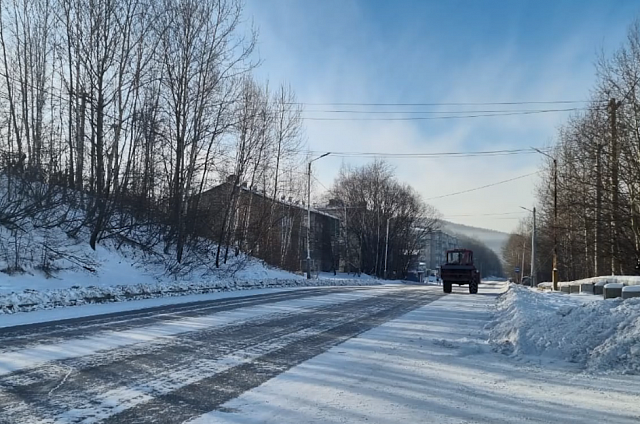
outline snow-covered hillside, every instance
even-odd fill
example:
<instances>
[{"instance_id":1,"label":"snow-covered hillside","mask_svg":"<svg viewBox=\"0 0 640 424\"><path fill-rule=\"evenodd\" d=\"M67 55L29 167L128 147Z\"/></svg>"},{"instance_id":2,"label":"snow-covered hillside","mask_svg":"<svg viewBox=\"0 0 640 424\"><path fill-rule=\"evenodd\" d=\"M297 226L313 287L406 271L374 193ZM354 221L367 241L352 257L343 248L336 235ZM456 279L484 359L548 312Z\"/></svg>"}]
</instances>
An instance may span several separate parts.
<instances>
[{"instance_id":1,"label":"snow-covered hillside","mask_svg":"<svg viewBox=\"0 0 640 424\"><path fill-rule=\"evenodd\" d=\"M508 240L509 234L498 231L483 228L479 228L442 220L442 226L444 231L451 234L461 234L478 240L484 243L501 258L502 256L502 249Z\"/></svg>"},{"instance_id":2,"label":"snow-covered hillside","mask_svg":"<svg viewBox=\"0 0 640 424\"><path fill-rule=\"evenodd\" d=\"M90 248L91 226L87 224L86 198L75 192L58 190L50 193L50 187L37 183L26 183L8 191L6 179L0 179L0 314L83 304L254 288L305 286L378 284L376 279L341 275L311 279L269 266L262 261L231 249L228 255L223 254L218 267L216 263L217 244L207 239L189 240L185 245L181 263L176 262L175 244L167 243L164 239L165 231L156 223L135 219L128 213L113 213L108 230L97 243L95 250Z\"/></svg>"},{"instance_id":3,"label":"snow-covered hillside","mask_svg":"<svg viewBox=\"0 0 640 424\"><path fill-rule=\"evenodd\" d=\"M159 249L149 252L143 252L133 247L124 245L117 249L108 242L105 246L99 245L94 252L85 241L67 239L67 245L53 262L55 271L44 272L36 266L25 267L21 272L0 272L0 314L85 304L110 302L223 291L283 287L362 285L378 284L378 280L365 275L358 277L341 274L323 274L309 280L302 276L269 266L257 259L244 255L232 256L228 262L219 268L213 267L215 249L200 253L203 257L198 261L169 274L168 269L173 263L173 258ZM83 262L92 264L91 271L69 261L70 256L83 258ZM38 249L36 244L26 244L27 248Z\"/></svg>"}]
</instances>

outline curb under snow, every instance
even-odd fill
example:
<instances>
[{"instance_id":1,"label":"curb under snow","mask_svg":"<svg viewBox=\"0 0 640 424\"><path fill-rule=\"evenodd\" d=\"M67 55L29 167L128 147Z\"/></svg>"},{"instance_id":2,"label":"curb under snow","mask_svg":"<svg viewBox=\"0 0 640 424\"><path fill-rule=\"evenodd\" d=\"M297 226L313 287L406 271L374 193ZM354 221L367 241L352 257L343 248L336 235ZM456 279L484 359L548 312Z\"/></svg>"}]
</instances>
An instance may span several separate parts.
<instances>
[{"instance_id":1,"label":"curb under snow","mask_svg":"<svg viewBox=\"0 0 640 424\"><path fill-rule=\"evenodd\" d=\"M225 280L207 284L182 283L178 282L170 283L119 285L102 287L90 286L85 287L75 286L63 289L52 289L39 291L28 289L18 293L0 294L0 314L11 314L17 312L24 312L70 306L124 301L220 292L270 288L333 286L356 286L377 285L381 284L377 280L335 279L264 279L252 281Z\"/></svg>"}]
</instances>

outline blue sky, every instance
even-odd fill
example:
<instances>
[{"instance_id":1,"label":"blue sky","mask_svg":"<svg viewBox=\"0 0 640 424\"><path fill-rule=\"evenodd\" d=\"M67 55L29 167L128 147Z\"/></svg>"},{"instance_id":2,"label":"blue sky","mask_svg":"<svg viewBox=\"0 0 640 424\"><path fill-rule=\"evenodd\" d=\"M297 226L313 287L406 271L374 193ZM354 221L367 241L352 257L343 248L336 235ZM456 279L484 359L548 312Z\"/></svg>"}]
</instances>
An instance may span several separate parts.
<instances>
[{"instance_id":1,"label":"blue sky","mask_svg":"<svg viewBox=\"0 0 640 424\"><path fill-rule=\"evenodd\" d=\"M302 103L406 103L546 101L587 99L595 80L594 64L600 51L610 54L624 42L628 26L640 15L640 1L606 1L562 0L558 1L404 0L247 0L245 14L259 30L258 54L262 61L256 76L273 84L285 82L292 86ZM412 121L305 121L305 136L310 149L316 151L363 151L398 153L470 151L525 148L552 144L558 127L569 115L564 113L467 119ZM535 172L544 159L535 154L492 158L390 160L400 180L410 184L426 199ZM533 176L473 193L428 201L447 219L465 224L508 231L517 225L519 206L533 207L537 177ZM358 165L365 161L330 156L314 163L316 174L324 186L330 186L342 163ZM309 111L337 108L322 106L307 106L305 116L327 116ZM441 107L422 110L465 110L460 107ZM468 106L466 110L492 109L501 107ZM315 191L319 195L324 189L318 184ZM487 214L513 213L507 216ZM518 106L523 109L541 106Z\"/></svg>"}]
</instances>

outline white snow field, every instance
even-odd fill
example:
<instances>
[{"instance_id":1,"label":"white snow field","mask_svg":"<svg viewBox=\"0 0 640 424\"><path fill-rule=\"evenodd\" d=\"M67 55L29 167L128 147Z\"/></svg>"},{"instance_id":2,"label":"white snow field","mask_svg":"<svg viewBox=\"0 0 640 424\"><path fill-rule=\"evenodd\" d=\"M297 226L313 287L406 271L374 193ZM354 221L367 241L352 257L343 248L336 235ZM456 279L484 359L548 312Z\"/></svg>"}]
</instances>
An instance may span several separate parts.
<instances>
[{"instance_id":1,"label":"white snow field","mask_svg":"<svg viewBox=\"0 0 640 424\"><path fill-rule=\"evenodd\" d=\"M223 411L215 411L193 418L191 424L214 423L238 424L261 423L297 424L302 423L566 423L636 423L640 421L640 376L586 374L561 361L553 364L507 356L494 350L488 339L492 318L505 319L500 310L494 316L496 299L507 288L503 283L482 284L479 295L471 295L458 291L349 340L224 404ZM531 317L544 308L534 306L544 298L527 298L515 289L500 302L516 303L524 309L532 305ZM549 320L549 315L541 315L540 321Z\"/></svg>"},{"instance_id":2,"label":"white snow field","mask_svg":"<svg viewBox=\"0 0 640 424\"><path fill-rule=\"evenodd\" d=\"M614 372L619 373L640 374L640 298L623 300L619 299L604 300L602 296L584 295L570 295L557 292L538 292L525 287L512 285L508 293L498 300L495 324L490 333L490 340L505 353L526 362L549 363L564 361L581 370L592 373Z\"/></svg>"}]
</instances>

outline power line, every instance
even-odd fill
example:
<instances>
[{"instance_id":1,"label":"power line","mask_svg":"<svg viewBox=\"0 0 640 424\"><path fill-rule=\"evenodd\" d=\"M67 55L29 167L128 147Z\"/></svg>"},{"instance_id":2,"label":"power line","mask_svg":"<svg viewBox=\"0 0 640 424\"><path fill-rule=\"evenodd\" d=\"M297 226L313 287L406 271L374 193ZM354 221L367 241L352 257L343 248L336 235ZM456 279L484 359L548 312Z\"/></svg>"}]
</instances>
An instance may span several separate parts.
<instances>
[{"instance_id":1,"label":"power line","mask_svg":"<svg viewBox=\"0 0 640 424\"><path fill-rule=\"evenodd\" d=\"M515 212L497 213L472 214L463 214L451 215L447 215L447 219L449 217L468 217L487 216L497 216L510 215L514 215L519 214L524 216L525 212L519 211Z\"/></svg>"},{"instance_id":2,"label":"power line","mask_svg":"<svg viewBox=\"0 0 640 424\"><path fill-rule=\"evenodd\" d=\"M325 186L317 177L312 174L313 175L311 175L314 180L327 191L329 192L331 190Z\"/></svg>"},{"instance_id":3,"label":"power line","mask_svg":"<svg viewBox=\"0 0 640 424\"><path fill-rule=\"evenodd\" d=\"M346 118L318 117L301 117L300 119L307 121L391 121L438 120L461 119L468 119L485 117L510 116L518 116L540 114L544 113L565 112L584 110L584 108L569 108L565 109L552 109L523 112L495 113L463 115L432 116L426 117L421 116L417 117L379 118L354 117Z\"/></svg>"},{"instance_id":4,"label":"power line","mask_svg":"<svg viewBox=\"0 0 640 424\"><path fill-rule=\"evenodd\" d=\"M437 102L415 103L403 102L405 103L370 103L364 102L360 103L356 102L328 102L324 103L320 102L289 102L286 104L306 106L370 106L374 107L389 106L399 106L403 107L414 106L428 107L441 106L485 106L528 105L570 104L577 104L592 103L592 100L553 100L551 101L525 101L503 102Z\"/></svg>"},{"instance_id":5,"label":"power line","mask_svg":"<svg viewBox=\"0 0 640 424\"><path fill-rule=\"evenodd\" d=\"M504 220L520 220L524 217L521 216L519 217L487 217L487 219ZM451 216L446 216L445 219L449 219L450 217Z\"/></svg>"},{"instance_id":6,"label":"power line","mask_svg":"<svg viewBox=\"0 0 640 424\"><path fill-rule=\"evenodd\" d=\"M355 158L359 157L370 158L384 158L407 159L424 159L447 158L457 158L480 157L507 156L523 154L530 154L534 152L524 151L526 152L519 152L488 154L476 154L470 153L468 154L462 153L458 155L432 155L410 154L400 154L384 153L380 154L376 153L355 155L351 154L343 154L337 153L333 155L334 157L347 158Z\"/></svg>"},{"instance_id":7,"label":"power line","mask_svg":"<svg viewBox=\"0 0 640 424\"><path fill-rule=\"evenodd\" d=\"M561 109L499 109L477 110L451 110L445 111L423 110L382 110L357 110L335 109L320 109L302 110L303 113L336 113L367 114L483 114L490 113L494 114L513 113L533 113L556 112L560 112L578 110L585 110L590 108L565 108Z\"/></svg>"},{"instance_id":8,"label":"power line","mask_svg":"<svg viewBox=\"0 0 640 424\"><path fill-rule=\"evenodd\" d=\"M536 172L532 173L505 180L475 188L457 192L439 196L428 198L424 200L432 200L444 198L475 191L495 186L513 181L534 175L540 173L541 171Z\"/></svg>"},{"instance_id":9,"label":"power line","mask_svg":"<svg viewBox=\"0 0 640 424\"><path fill-rule=\"evenodd\" d=\"M464 157L487 156L499 156L521 154L525 154L538 153L534 150L536 149L529 148L525 149L509 149L485 151L453 152L414 153L398 153L376 152L331 152L331 156L336 157L374 157L397 158L423 158ZM309 153L314 154L320 153L320 151L309 151Z\"/></svg>"}]
</instances>

